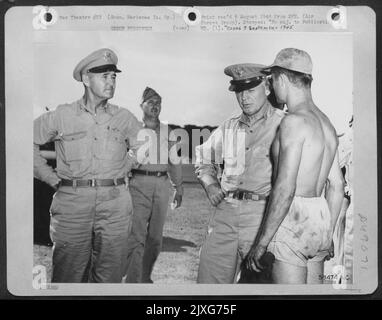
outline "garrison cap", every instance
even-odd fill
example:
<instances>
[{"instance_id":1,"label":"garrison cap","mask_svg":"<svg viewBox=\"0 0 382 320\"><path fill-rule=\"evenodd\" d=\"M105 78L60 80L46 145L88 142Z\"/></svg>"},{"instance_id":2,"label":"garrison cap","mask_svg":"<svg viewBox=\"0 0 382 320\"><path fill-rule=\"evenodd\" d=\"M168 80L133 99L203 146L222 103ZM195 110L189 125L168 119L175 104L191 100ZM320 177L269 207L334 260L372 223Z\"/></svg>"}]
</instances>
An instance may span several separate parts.
<instances>
[{"instance_id":1,"label":"garrison cap","mask_svg":"<svg viewBox=\"0 0 382 320\"><path fill-rule=\"evenodd\" d=\"M159 97L161 100L161 96L153 89L149 87L146 87L143 93L142 98L142 103L155 96Z\"/></svg>"},{"instance_id":2,"label":"garrison cap","mask_svg":"<svg viewBox=\"0 0 382 320\"><path fill-rule=\"evenodd\" d=\"M230 82L229 90L237 92L243 91L255 87L261 83L265 77L265 75L262 71L265 67L264 65L249 63L239 64L231 65L225 68L224 71L225 74L233 78Z\"/></svg>"},{"instance_id":3,"label":"garrison cap","mask_svg":"<svg viewBox=\"0 0 382 320\"><path fill-rule=\"evenodd\" d=\"M274 62L269 66L263 69L263 72L270 73L273 67L279 67L293 71L311 75L312 73L313 66L311 58L308 53L302 50L297 49L293 48L283 48L277 55Z\"/></svg>"},{"instance_id":4,"label":"garrison cap","mask_svg":"<svg viewBox=\"0 0 382 320\"><path fill-rule=\"evenodd\" d=\"M80 61L75 68L73 72L74 79L81 82L83 77L81 76L84 71L88 72L97 73L101 73L111 71L117 72L121 72L117 67L118 58L115 53L111 50L107 48L103 48L93 52Z\"/></svg>"}]
</instances>

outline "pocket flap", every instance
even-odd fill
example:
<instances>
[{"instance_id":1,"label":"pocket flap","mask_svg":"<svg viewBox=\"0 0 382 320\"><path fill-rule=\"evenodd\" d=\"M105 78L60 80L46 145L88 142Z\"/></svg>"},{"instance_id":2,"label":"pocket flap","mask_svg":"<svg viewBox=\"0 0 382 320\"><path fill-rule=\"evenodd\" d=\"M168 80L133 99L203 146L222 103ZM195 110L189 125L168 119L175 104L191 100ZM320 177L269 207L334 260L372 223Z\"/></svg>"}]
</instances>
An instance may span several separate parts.
<instances>
[{"instance_id":1,"label":"pocket flap","mask_svg":"<svg viewBox=\"0 0 382 320\"><path fill-rule=\"evenodd\" d=\"M77 132L65 134L64 133L60 134L61 139L64 141L69 141L78 140L83 138L87 135L87 131L81 131Z\"/></svg>"}]
</instances>

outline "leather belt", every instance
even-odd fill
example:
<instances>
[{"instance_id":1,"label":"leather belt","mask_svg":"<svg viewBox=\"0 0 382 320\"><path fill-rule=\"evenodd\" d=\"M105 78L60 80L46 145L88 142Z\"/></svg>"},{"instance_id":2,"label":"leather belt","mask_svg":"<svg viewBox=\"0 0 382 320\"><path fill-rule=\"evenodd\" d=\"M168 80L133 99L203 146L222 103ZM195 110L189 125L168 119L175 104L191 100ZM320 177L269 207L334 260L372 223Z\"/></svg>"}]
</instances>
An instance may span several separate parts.
<instances>
[{"instance_id":1,"label":"leather belt","mask_svg":"<svg viewBox=\"0 0 382 320\"><path fill-rule=\"evenodd\" d=\"M265 200L269 197L268 196L255 194L254 192L242 190L235 190L237 191L232 191L228 192L228 195L234 199L241 200L252 200L254 201Z\"/></svg>"},{"instance_id":2,"label":"leather belt","mask_svg":"<svg viewBox=\"0 0 382 320\"><path fill-rule=\"evenodd\" d=\"M152 176L160 177L163 176L167 176L167 171L152 171L136 169L132 169L131 172L132 174L136 174Z\"/></svg>"},{"instance_id":3,"label":"leather belt","mask_svg":"<svg viewBox=\"0 0 382 320\"><path fill-rule=\"evenodd\" d=\"M72 180L62 179L60 182L60 186L84 187L97 187L110 186L114 186L118 185L125 184L125 178L119 178L115 179L96 179L76 180Z\"/></svg>"}]
</instances>

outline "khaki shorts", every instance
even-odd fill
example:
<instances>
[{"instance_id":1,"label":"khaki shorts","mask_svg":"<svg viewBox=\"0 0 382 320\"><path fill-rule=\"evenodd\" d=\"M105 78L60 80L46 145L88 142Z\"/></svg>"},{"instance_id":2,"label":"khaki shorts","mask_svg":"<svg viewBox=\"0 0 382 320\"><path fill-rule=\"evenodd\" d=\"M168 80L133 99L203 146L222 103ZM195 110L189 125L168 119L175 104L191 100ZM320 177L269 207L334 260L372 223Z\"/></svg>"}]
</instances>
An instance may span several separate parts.
<instances>
[{"instance_id":1,"label":"khaki shorts","mask_svg":"<svg viewBox=\"0 0 382 320\"><path fill-rule=\"evenodd\" d=\"M331 234L331 216L326 199L323 197L305 198L296 196L293 200L288 213L273 238L268 247L268 251L272 252L277 260L297 266L306 267L308 261L317 262L323 261L328 254L328 250L330 246L332 237Z\"/></svg>"}]
</instances>

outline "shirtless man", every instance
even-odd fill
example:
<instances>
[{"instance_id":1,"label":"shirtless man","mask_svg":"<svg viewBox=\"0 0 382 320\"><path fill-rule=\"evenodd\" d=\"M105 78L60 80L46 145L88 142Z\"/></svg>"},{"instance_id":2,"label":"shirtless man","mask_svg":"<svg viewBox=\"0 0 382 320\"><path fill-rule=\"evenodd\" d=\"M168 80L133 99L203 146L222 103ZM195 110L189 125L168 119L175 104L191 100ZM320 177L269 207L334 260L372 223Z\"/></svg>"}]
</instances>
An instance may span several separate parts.
<instances>
[{"instance_id":1,"label":"shirtless man","mask_svg":"<svg viewBox=\"0 0 382 320\"><path fill-rule=\"evenodd\" d=\"M273 85L278 102L287 104L289 114L283 118L272 146L272 153L274 160L274 182L262 227L247 257L247 267L256 271L262 270L260 259L267 250L276 256L272 274L273 282L287 284L322 283L324 259L328 256L334 228L341 206L344 194L344 184L339 165L337 148L338 144L336 132L328 118L313 102L311 93L312 65L310 56L306 52L296 49L288 48L280 51L273 64L264 70L271 73Z\"/></svg>"}]
</instances>

